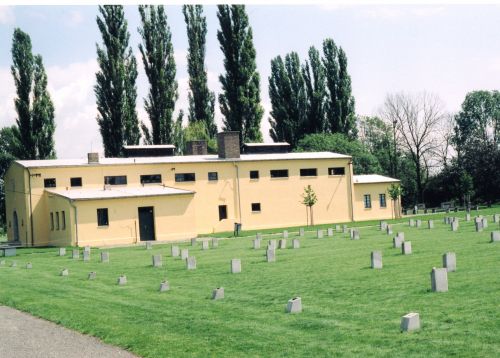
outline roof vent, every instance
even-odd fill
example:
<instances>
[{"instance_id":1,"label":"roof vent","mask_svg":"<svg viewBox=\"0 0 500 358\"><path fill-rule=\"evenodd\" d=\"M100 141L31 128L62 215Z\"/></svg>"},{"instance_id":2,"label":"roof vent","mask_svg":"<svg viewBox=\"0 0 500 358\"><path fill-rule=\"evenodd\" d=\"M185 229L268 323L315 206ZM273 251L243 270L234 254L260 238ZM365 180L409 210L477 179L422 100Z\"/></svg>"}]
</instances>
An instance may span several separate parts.
<instances>
[{"instance_id":1,"label":"roof vent","mask_svg":"<svg viewBox=\"0 0 500 358\"><path fill-rule=\"evenodd\" d=\"M218 133L217 137L218 147L218 154L219 158L223 159L240 158L240 136L239 138L240 133L237 131L229 131L227 132L222 132Z\"/></svg>"},{"instance_id":2,"label":"roof vent","mask_svg":"<svg viewBox=\"0 0 500 358\"><path fill-rule=\"evenodd\" d=\"M88 153L88 164L98 164L99 162L99 154L95 152L91 152L93 153Z\"/></svg>"},{"instance_id":3,"label":"roof vent","mask_svg":"<svg viewBox=\"0 0 500 358\"><path fill-rule=\"evenodd\" d=\"M286 142L278 142L274 143L244 143L243 148L243 153L248 154L265 154L288 153L290 150L290 144Z\"/></svg>"},{"instance_id":4,"label":"roof vent","mask_svg":"<svg viewBox=\"0 0 500 358\"><path fill-rule=\"evenodd\" d=\"M195 140L193 141L188 141L186 144L186 155L208 155L207 142L206 140Z\"/></svg>"}]
</instances>

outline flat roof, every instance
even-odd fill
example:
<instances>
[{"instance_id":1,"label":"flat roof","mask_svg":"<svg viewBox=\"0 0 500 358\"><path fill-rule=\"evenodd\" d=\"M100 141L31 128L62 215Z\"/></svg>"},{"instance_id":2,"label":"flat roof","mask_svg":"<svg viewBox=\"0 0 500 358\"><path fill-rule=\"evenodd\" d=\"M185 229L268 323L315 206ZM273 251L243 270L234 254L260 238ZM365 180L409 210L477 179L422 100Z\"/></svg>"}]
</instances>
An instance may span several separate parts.
<instances>
[{"instance_id":1,"label":"flat roof","mask_svg":"<svg viewBox=\"0 0 500 358\"><path fill-rule=\"evenodd\" d=\"M127 145L123 146L123 148L128 149L175 149L175 145L168 144L166 145Z\"/></svg>"},{"instance_id":2,"label":"flat roof","mask_svg":"<svg viewBox=\"0 0 500 358\"><path fill-rule=\"evenodd\" d=\"M291 145L287 142L275 142L273 143L244 143L244 146L253 147L258 147L265 146L263 147L272 146L287 146Z\"/></svg>"},{"instance_id":3,"label":"flat roof","mask_svg":"<svg viewBox=\"0 0 500 358\"><path fill-rule=\"evenodd\" d=\"M106 188L72 189L65 190L63 189L45 189L46 193L57 195L72 200L87 200L110 199L140 197L160 196L193 194L196 192L160 185L147 185L139 187L119 186L110 186Z\"/></svg>"},{"instance_id":4,"label":"flat roof","mask_svg":"<svg viewBox=\"0 0 500 358\"><path fill-rule=\"evenodd\" d=\"M350 159L351 156L330 152L295 152L293 153L248 154L241 154L239 158L222 159L215 155L172 156L152 157L108 158L99 158L99 163L88 164L88 158L69 159L27 160L18 160L15 162L24 167L31 168L64 167L87 166L112 165L149 164L165 164L188 163L203 163L226 162L241 162L260 161L283 160L325 159Z\"/></svg>"},{"instance_id":5,"label":"flat roof","mask_svg":"<svg viewBox=\"0 0 500 358\"><path fill-rule=\"evenodd\" d=\"M356 184L360 184L379 183L385 183L400 182L400 180L392 178L385 176L374 174L370 174L368 175L354 175L353 178L353 183Z\"/></svg>"}]
</instances>

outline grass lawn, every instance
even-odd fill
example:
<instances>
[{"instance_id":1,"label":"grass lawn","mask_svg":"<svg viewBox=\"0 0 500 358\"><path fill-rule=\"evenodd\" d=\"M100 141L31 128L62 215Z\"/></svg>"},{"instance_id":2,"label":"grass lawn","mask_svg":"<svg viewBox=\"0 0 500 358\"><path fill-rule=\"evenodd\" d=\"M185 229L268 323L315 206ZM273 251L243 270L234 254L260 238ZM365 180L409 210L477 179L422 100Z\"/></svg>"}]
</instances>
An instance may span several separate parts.
<instances>
[{"instance_id":1,"label":"grass lawn","mask_svg":"<svg viewBox=\"0 0 500 358\"><path fill-rule=\"evenodd\" d=\"M108 343L121 346L143 357L179 357L302 356L313 357L336 356L421 356L430 357L453 356L500 357L500 243L490 243L490 231L500 229L489 216L489 227L482 233L475 233L473 221L465 222L463 213L457 213L461 219L459 232L451 232L449 226L443 224L443 214L431 215L435 220L435 229L429 231L425 221L421 228L410 228L406 223L394 224L394 232L403 231L407 240L412 242L413 254L406 256L392 246L392 238L367 223L355 223L360 228L361 240L352 242L347 235L336 233L333 238L316 239L311 231L300 241L301 249L291 249L291 240L297 233L290 233L287 250L277 250L277 262L265 263L265 239L260 250L252 250L252 237L220 240L218 248L202 252L200 244L193 248L187 243L182 243L197 260L197 270L187 272L184 261L170 257L170 245L155 245L153 250L137 247L109 249L111 263L99 264L99 250L93 249L90 263L70 259L70 249L66 257L56 257L56 249L19 249L16 268L9 267L13 258L5 258L7 264L0 268L0 302L99 338ZM430 270L442 266L442 254L452 250L457 256L457 272L449 272L449 293L430 293ZM423 329L412 333L400 333L400 316L410 312L419 312ZM303 313L293 315L284 313L287 300L296 296L302 297ZM369 269L371 250L382 250L384 268L380 270ZM230 274L230 261L233 257L242 259L242 274ZM212 288L225 287L225 299L216 302L210 299ZM152 268L151 254L164 254L164 268ZM170 292L158 293L160 282L167 277L171 287ZM116 279L123 272L129 280L127 286L117 286ZM481 211L484 216L500 211L500 207ZM87 273L97 271L97 280L87 281ZM69 277L58 276L63 267L69 269ZM24 269L26 262L33 262L33 270ZM30 332L20 332L21 338Z\"/></svg>"}]
</instances>

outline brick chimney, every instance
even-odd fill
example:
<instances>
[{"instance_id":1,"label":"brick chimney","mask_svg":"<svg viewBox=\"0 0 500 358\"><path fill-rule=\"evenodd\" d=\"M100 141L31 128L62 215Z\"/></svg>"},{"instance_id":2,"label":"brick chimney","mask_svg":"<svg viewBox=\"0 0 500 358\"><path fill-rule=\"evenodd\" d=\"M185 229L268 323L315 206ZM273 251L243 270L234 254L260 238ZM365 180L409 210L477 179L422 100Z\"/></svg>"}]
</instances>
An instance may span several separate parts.
<instances>
[{"instance_id":1,"label":"brick chimney","mask_svg":"<svg viewBox=\"0 0 500 358\"><path fill-rule=\"evenodd\" d=\"M188 141L186 144L186 155L208 155L207 142L206 140L196 140L194 141Z\"/></svg>"},{"instance_id":2,"label":"brick chimney","mask_svg":"<svg viewBox=\"0 0 500 358\"><path fill-rule=\"evenodd\" d=\"M217 137L218 147L218 154L219 158L224 159L236 158L240 158L240 140L238 131L230 131L226 132L222 132L218 133Z\"/></svg>"},{"instance_id":3,"label":"brick chimney","mask_svg":"<svg viewBox=\"0 0 500 358\"><path fill-rule=\"evenodd\" d=\"M99 154L94 152L90 153L88 153L88 164L98 164L99 162Z\"/></svg>"}]
</instances>

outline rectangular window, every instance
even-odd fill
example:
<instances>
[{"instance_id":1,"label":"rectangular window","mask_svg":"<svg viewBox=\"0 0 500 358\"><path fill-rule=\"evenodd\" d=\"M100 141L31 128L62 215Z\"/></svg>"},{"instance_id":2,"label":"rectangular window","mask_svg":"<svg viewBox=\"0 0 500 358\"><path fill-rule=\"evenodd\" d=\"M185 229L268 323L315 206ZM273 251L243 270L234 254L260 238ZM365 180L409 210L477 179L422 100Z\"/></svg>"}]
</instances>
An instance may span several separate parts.
<instances>
[{"instance_id":1,"label":"rectangular window","mask_svg":"<svg viewBox=\"0 0 500 358\"><path fill-rule=\"evenodd\" d=\"M98 226L107 226L109 225L108 216L108 209L106 208L100 208L98 209L97 210L97 220Z\"/></svg>"},{"instance_id":2,"label":"rectangular window","mask_svg":"<svg viewBox=\"0 0 500 358\"><path fill-rule=\"evenodd\" d=\"M331 168L328 168L328 175L345 175L345 168L343 167L335 167Z\"/></svg>"},{"instance_id":3,"label":"rectangular window","mask_svg":"<svg viewBox=\"0 0 500 358\"><path fill-rule=\"evenodd\" d=\"M371 208L371 196L369 194L365 194L367 195L364 195L364 207L367 208Z\"/></svg>"},{"instance_id":4,"label":"rectangular window","mask_svg":"<svg viewBox=\"0 0 500 358\"><path fill-rule=\"evenodd\" d=\"M261 212L261 204L259 203L253 203L251 204L252 212Z\"/></svg>"},{"instance_id":5,"label":"rectangular window","mask_svg":"<svg viewBox=\"0 0 500 358\"><path fill-rule=\"evenodd\" d=\"M222 219L227 219L227 206L225 205L219 205L218 210L219 208L219 221L224 220Z\"/></svg>"},{"instance_id":6,"label":"rectangular window","mask_svg":"<svg viewBox=\"0 0 500 358\"><path fill-rule=\"evenodd\" d=\"M195 173L177 173L179 174L175 174L175 182L194 182L195 180Z\"/></svg>"},{"instance_id":7,"label":"rectangular window","mask_svg":"<svg viewBox=\"0 0 500 358\"><path fill-rule=\"evenodd\" d=\"M218 173L216 172L208 172L208 180L211 181L217 181L218 179Z\"/></svg>"},{"instance_id":8,"label":"rectangular window","mask_svg":"<svg viewBox=\"0 0 500 358\"><path fill-rule=\"evenodd\" d=\"M282 169L278 170L271 170L270 172L271 178L287 178L288 176L288 170L286 169Z\"/></svg>"},{"instance_id":9,"label":"rectangular window","mask_svg":"<svg viewBox=\"0 0 500 358\"><path fill-rule=\"evenodd\" d=\"M53 232L54 228L54 217L53 212L50 212L50 219L51 229Z\"/></svg>"},{"instance_id":10,"label":"rectangular window","mask_svg":"<svg viewBox=\"0 0 500 358\"><path fill-rule=\"evenodd\" d=\"M303 177L310 177L317 176L317 168L306 168L304 169L300 169L300 176Z\"/></svg>"},{"instance_id":11,"label":"rectangular window","mask_svg":"<svg viewBox=\"0 0 500 358\"><path fill-rule=\"evenodd\" d=\"M162 179L161 174L154 174L150 175L142 175L140 176L140 180L141 184L147 184L158 183L162 183Z\"/></svg>"},{"instance_id":12,"label":"rectangular window","mask_svg":"<svg viewBox=\"0 0 500 358\"><path fill-rule=\"evenodd\" d=\"M126 185L127 183L127 176L123 176L125 175L121 176L105 176L104 180L104 184L109 185Z\"/></svg>"},{"instance_id":13,"label":"rectangular window","mask_svg":"<svg viewBox=\"0 0 500 358\"><path fill-rule=\"evenodd\" d=\"M70 178L70 183L71 187L82 187L82 178L80 177L73 177L75 178Z\"/></svg>"},{"instance_id":14,"label":"rectangular window","mask_svg":"<svg viewBox=\"0 0 500 358\"><path fill-rule=\"evenodd\" d=\"M250 171L250 179L259 179L259 171L257 170L254 170Z\"/></svg>"},{"instance_id":15,"label":"rectangular window","mask_svg":"<svg viewBox=\"0 0 500 358\"><path fill-rule=\"evenodd\" d=\"M65 230L66 228L66 224L65 211L63 211L61 212L62 226L62 230Z\"/></svg>"},{"instance_id":16,"label":"rectangular window","mask_svg":"<svg viewBox=\"0 0 500 358\"><path fill-rule=\"evenodd\" d=\"M44 179L44 187L47 188L52 188L56 187L56 179L54 178L48 178Z\"/></svg>"},{"instance_id":17,"label":"rectangular window","mask_svg":"<svg viewBox=\"0 0 500 358\"><path fill-rule=\"evenodd\" d=\"M387 204L386 206L386 194L379 194L380 207L382 208L386 208Z\"/></svg>"},{"instance_id":18,"label":"rectangular window","mask_svg":"<svg viewBox=\"0 0 500 358\"><path fill-rule=\"evenodd\" d=\"M56 230L60 230L60 225L59 216L59 212L56 212Z\"/></svg>"}]
</instances>

